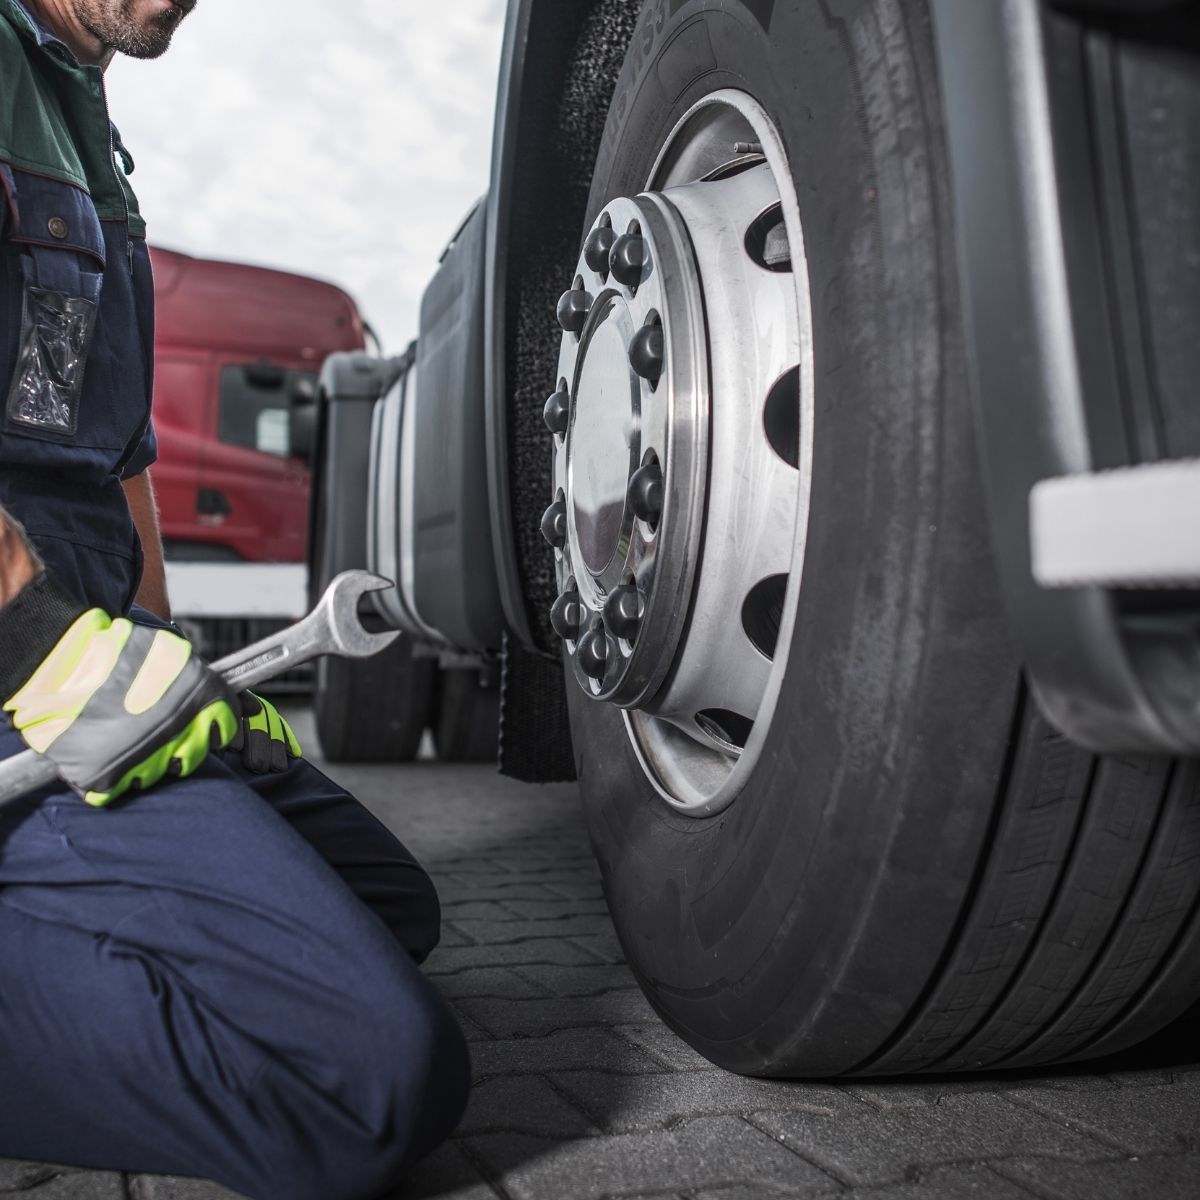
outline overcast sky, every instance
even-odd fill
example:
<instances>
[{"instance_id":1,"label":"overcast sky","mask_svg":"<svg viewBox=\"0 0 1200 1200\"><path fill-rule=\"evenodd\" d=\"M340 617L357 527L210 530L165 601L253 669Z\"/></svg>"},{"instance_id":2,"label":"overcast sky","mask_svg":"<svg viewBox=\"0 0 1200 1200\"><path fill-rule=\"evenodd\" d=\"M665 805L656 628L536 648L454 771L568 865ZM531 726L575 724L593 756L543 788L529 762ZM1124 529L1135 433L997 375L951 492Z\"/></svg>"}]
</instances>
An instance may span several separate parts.
<instances>
[{"instance_id":1,"label":"overcast sky","mask_svg":"<svg viewBox=\"0 0 1200 1200\"><path fill-rule=\"evenodd\" d=\"M132 179L154 243L191 253L315 274L348 288L379 333L387 352L399 352L416 333L419 296L457 222L487 186L504 0L201 0L162 59L149 63L118 59L107 72L111 112L138 166Z\"/></svg>"}]
</instances>

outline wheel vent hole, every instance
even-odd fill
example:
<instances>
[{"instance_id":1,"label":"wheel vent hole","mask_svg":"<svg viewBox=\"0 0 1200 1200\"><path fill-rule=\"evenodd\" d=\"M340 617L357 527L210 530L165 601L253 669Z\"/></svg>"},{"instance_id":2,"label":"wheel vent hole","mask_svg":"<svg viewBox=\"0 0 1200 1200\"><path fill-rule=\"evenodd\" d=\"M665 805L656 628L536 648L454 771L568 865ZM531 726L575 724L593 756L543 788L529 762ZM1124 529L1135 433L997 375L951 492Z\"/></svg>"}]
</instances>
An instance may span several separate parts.
<instances>
[{"instance_id":1,"label":"wheel vent hole","mask_svg":"<svg viewBox=\"0 0 1200 1200\"><path fill-rule=\"evenodd\" d=\"M721 709L708 709L697 713L695 717L696 723L704 733L736 754L745 748L753 727L753 721L733 711Z\"/></svg>"},{"instance_id":2,"label":"wheel vent hole","mask_svg":"<svg viewBox=\"0 0 1200 1200\"><path fill-rule=\"evenodd\" d=\"M793 269L789 240L780 203L769 208L754 221L747 232L745 240L746 252L756 264L766 270L777 272L789 272Z\"/></svg>"},{"instance_id":3,"label":"wheel vent hole","mask_svg":"<svg viewBox=\"0 0 1200 1200\"><path fill-rule=\"evenodd\" d=\"M744 601L741 615L743 628L751 643L767 658L773 660L776 652L788 582L786 573L767 577L753 587Z\"/></svg>"},{"instance_id":4,"label":"wheel vent hole","mask_svg":"<svg viewBox=\"0 0 1200 1200\"><path fill-rule=\"evenodd\" d=\"M780 377L771 388L764 409L764 432L774 452L791 467L797 468L799 463L800 423L800 369L798 365Z\"/></svg>"}]
</instances>

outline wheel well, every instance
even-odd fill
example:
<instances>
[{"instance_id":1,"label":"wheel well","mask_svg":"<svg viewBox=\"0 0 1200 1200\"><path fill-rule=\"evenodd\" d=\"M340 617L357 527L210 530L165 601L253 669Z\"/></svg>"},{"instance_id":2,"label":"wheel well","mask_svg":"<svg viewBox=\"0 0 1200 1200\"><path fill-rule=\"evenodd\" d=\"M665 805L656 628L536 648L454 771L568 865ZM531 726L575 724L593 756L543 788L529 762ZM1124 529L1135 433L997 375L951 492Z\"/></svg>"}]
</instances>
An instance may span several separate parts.
<instances>
[{"instance_id":1,"label":"wheel well","mask_svg":"<svg viewBox=\"0 0 1200 1200\"><path fill-rule=\"evenodd\" d=\"M555 595L554 563L538 529L550 492L551 459L541 412L552 386L559 331L552 320L556 301L568 283L563 274L575 260L584 224L591 177L611 99L643 0L596 0L589 4L564 4L559 0L530 0L515 18L526 34L508 49L519 54L497 129L497 159L493 169L491 277L488 290L490 331L494 340L489 366L495 457L502 463L501 484L493 490L499 512L507 510L509 563L500 562L510 624L522 633L527 628L532 649L557 657L557 645L547 616Z\"/></svg>"}]
</instances>

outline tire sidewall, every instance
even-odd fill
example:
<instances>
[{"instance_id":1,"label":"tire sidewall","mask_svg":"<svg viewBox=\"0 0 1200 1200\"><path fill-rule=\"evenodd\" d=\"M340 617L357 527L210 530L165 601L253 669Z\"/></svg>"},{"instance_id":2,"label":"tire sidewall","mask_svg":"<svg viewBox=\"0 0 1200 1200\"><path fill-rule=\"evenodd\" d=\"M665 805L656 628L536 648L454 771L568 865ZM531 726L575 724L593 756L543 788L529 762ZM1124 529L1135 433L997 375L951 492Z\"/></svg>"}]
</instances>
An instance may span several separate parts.
<instances>
[{"instance_id":1,"label":"tire sidewall","mask_svg":"<svg viewBox=\"0 0 1200 1200\"><path fill-rule=\"evenodd\" d=\"M790 157L805 234L815 347L813 506L797 618L776 716L753 777L732 807L710 820L685 819L661 800L641 770L619 710L592 702L568 682L581 789L614 920L631 964L663 1017L717 1063L750 1073L834 1073L850 1069L884 1042L917 999L951 933L985 836L1018 677L998 606L979 499L957 299L931 32L923 5L886 0L817 4L786 0L653 0L643 10L609 116L589 199L588 224L611 197L639 193L671 128L699 98L722 87L748 91L772 115Z\"/></svg>"}]
</instances>

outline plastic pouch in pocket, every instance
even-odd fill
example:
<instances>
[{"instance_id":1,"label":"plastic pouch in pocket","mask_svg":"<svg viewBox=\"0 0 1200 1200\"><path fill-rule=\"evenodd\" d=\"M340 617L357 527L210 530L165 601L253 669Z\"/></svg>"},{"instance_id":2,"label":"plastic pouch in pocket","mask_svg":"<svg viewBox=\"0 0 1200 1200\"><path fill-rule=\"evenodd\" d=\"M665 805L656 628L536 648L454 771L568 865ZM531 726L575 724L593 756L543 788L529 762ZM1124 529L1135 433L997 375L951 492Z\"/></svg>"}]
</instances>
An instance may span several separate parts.
<instances>
[{"instance_id":1,"label":"plastic pouch in pocket","mask_svg":"<svg viewBox=\"0 0 1200 1200\"><path fill-rule=\"evenodd\" d=\"M85 368L95 325L98 303L99 277L82 274L83 281L95 280L97 297L76 296L35 286L26 285L17 359L7 400L6 413L10 423L49 434L70 437L76 433Z\"/></svg>"}]
</instances>

